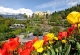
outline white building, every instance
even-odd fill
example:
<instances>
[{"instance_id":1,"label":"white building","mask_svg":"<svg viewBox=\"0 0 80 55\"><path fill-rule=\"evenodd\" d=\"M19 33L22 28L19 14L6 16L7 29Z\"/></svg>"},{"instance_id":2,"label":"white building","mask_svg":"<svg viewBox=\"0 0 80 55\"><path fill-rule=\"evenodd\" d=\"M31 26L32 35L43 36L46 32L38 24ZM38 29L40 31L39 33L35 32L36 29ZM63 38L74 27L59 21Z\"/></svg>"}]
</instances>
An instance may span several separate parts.
<instances>
[{"instance_id":1,"label":"white building","mask_svg":"<svg viewBox=\"0 0 80 55\"><path fill-rule=\"evenodd\" d=\"M46 14L50 15L51 14L49 10L45 12L41 11L37 11L33 14L40 15L46 15Z\"/></svg>"}]
</instances>

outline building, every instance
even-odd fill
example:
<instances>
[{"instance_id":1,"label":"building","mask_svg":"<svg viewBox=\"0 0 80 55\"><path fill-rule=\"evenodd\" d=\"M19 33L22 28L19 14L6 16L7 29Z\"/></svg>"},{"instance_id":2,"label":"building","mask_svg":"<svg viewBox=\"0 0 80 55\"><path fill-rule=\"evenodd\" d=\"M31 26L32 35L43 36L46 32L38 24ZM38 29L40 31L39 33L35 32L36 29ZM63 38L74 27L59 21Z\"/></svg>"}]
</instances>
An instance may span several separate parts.
<instances>
[{"instance_id":1,"label":"building","mask_svg":"<svg viewBox=\"0 0 80 55\"><path fill-rule=\"evenodd\" d=\"M40 15L46 15L46 14L50 15L51 14L49 10L45 11L47 12L39 11L37 11L33 14Z\"/></svg>"}]
</instances>

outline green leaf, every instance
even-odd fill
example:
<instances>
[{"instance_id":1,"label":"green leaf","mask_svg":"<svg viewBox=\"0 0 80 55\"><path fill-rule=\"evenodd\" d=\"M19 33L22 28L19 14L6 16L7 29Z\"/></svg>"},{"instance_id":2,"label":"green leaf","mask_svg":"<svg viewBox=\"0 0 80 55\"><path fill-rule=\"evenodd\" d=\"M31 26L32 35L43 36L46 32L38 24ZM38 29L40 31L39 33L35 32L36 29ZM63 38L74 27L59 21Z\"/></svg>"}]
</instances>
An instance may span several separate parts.
<instances>
[{"instance_id":1,"label":"green leaf","mask_svg":"<svg viewBox=\"0 0 80 55\"><path fill-rule=\"evenodd\" d=\"M78 41L76 44L76 48L78 49L78 53L80 53L80 45Z\"/></svg>"},{"instance_id":2,"label":"green leaf","mask_svg":"<svg viewBox=\"0 0 80 55\"><path fill-rule=\"evenodd\" d=\"M62 49L62 44L59 48L59 52L63 53L61 52L63 52Z\"/></svg>"},{"instance_id":3,"label":"green leaf","mask_svg":"<svg viewBox=\"0 0 80 55\"><path fill-rule=\"evenodd\" d=\"M52 46L50 44L50 48L52 55L55 55L55 52Z\"/></svg>"},{"instance_id":4,"label":"green leaf","mask_svg":"<svg viewBox=\"0 0 80 55\"><path fill-rule=\"evenodd\" d=\"M71 45L69 45L69 47L66 52L65 55L69 55L70 49L71 49Z\"/></svg>"},{"instance_id":5,"label":"green leaf","mask_svg":"<svg viewBox=\"0 0 80 55\"><path fill-rule=\"evenodd\" d=\"M49 49L47 51L47 55L51 55L51 53Z\"/></svg>"},{"instance_id":6,"label":"green leaf","mask_svg":"<svg viewBox=\"0 0 80 55\"><path fill-rule=\"evenodd\" d=\"M59 55L63 55L62 44L59 48Z\"/></svg>"}]
</instances>

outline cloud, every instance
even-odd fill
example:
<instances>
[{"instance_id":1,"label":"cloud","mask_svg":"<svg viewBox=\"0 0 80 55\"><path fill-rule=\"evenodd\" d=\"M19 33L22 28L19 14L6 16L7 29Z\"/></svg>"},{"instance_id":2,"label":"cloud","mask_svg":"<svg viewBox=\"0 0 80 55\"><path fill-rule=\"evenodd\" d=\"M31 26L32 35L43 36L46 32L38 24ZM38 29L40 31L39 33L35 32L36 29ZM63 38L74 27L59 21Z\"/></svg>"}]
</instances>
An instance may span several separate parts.
<instances>
[{"instance_id":1,"label":"cloud","mask_svg":"<svg viewBox=\"0 0 80 55\"><path fill-rule=\"evenodd\" d=\"M77 2L72 2L68 3L68 5L73 6L77 4Z\"/></svg>"},{"instance_id":2,"label":"cloud","mask_svg":"<svg viewBox=\"0 0 80 55\"><path fill-rule=\"evenodd\" d=\"M26 13L26 15L32 15L32 13L33 13L31 9L20 8L16 10L12 8L8 8L1 6L0 7L0 14L9 14L7 15L16 14L14 15L18 14L22 14Z\"/></svg>"},{"instance_id":3,"label":"cloud","mask_svg":"<svg viewBox=\"0 0 80 55\"><path fill-rule=\"evenodd\" d=\"M41 8L39 9L43 8L46 8L54 6L56 3L53 2L55 1L50 1L50 2L42 4L36 6L36 8Z\"/></svg>"},{"instance_id":4,"label":"cloud","mask_svg":"<svg viewBox=\"0 0 80 55\"><path fill-rule=\"evenodd\" d=\"M52 1L42 4L36 6L37 10L38 9L51 8L54 10L58 10L66 8L68 8L75 5L80 4L80 0L52 0Z\"/></svg>"}]
</instances>

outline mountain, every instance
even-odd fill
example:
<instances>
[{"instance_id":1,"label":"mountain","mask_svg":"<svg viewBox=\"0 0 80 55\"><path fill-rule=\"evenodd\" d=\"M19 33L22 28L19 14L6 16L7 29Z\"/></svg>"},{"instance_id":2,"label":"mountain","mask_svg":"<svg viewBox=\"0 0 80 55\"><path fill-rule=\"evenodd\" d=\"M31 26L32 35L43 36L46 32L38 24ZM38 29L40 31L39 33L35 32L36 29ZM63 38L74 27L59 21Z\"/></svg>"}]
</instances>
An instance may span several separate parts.
<instances>
[{"instance_id":1,"label":"mountain","mask_svg":"<svg viewBox=\"0 0 80 55\"><path fill-rule=\"evenodd\" d=\"M4 14L0 14L5 18L9 18L7 17L12 18L21 19L25 19L23 14L19 14L15 15L13 14L9 15L5 14L7 15Z\"/></svg>"}]
</instances>

